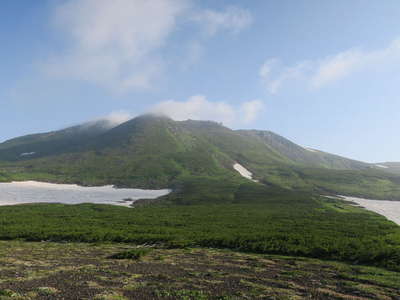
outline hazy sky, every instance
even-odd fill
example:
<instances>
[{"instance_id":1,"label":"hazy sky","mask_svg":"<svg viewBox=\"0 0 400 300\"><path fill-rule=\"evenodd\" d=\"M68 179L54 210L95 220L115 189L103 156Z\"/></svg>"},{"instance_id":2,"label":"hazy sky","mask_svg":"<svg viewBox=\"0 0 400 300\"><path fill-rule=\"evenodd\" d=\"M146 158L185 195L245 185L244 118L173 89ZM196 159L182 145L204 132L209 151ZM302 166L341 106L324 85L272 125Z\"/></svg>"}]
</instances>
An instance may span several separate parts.
<instances>
[{"instance_id":1,"label":"hazy sky","mask_svg":"<svg viewBox=\"0 0 400 300\"><path fill-rule=\"evenodd\" d=\"M107 115L117 119L122 119L149 111L163 112L176 119L213 119L233 128L254 128L271 130L288 138L299 144L370 162L389 161L400 161L400 140L397 133L400 127L400 2L396 0L369 1L361 0L269 0L248 1L142 0L56 0L28 1L2 0L0 6L0 141L24 134L56 129Z\"/></svg>"}]
</instances>

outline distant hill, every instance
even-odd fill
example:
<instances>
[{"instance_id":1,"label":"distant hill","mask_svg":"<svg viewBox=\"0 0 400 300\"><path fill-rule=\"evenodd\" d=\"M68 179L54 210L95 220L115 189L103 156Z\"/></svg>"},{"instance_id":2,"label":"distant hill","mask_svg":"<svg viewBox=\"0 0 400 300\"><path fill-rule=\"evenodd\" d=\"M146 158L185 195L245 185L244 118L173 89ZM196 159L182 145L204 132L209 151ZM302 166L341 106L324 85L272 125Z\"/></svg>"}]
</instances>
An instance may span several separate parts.
<instances>
[{"instance_id":1,"label":"distant hill","mask_svg":"<svg viewBox=\"0 0 400 300\"><path fill-rule=\"evenodd\" d=\"M259 139L266 144L266 146L270 147L293 162L310 166L321 167L333 169L362 170L370 167L370 165L366 163L346 158L310 148L305 148L296 144L285 138L270 131L250 130L240 130L240 134L252 136Z\"/></svg>"},{"instance_id":2,"label":"distant hill","mask_svg":"<svg viewBox=\"0 0 400 300\"><path fill-rule=\"evenodd\" d=\"M170 187L183 188L195 178L205 178L224 184L247 181L232 167L236 162L248 169L259 182L265 185L294 190L309 190L321 193L335 193L376 198L400 199L400 177L374 165L353 160L316 150L304 148L270 131L242 130L232 130L218 123L209 121L175 121L167 117L152 115L142 115L116 126L105 120L88 123L53 132L30 135L13 139L0 144L0 180L15 180L32 179L62 182L71 182L88 185L114 184L119 186L140 187Z\"/></svg>"},{"instance_id":3,"label":"distant hill","mask_svg":"<svg viewBox=\"0 0 400 300\"><path fill-rule=\"evenodd\" d=\"M374 164L374 167L383 171L389 172L391 173L400 175L400 162L383 162L385 163L380 163Z\"/></svg>"},{"instance_id":4,"label":"distant hill","mask_svg":"<svg viewBox=\"0 0 400 300\"><path fill-rule=\"evenodd\" d=\"M60 130L36 134L32 134L11 139L0 144L0 160L11 161L15 161L41 157L68 152L81 149L87 140L95 137L107 131L116 125L107 120L98 120L74 126Z\"/></svg>"}]
</instances>

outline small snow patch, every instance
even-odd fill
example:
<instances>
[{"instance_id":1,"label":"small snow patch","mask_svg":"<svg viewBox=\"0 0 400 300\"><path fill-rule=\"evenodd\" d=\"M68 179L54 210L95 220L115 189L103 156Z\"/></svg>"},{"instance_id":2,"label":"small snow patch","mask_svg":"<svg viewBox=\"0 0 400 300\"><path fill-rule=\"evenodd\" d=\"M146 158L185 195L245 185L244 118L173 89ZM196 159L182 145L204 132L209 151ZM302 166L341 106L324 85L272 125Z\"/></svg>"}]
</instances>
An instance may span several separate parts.
<instances>
[{"instance_id":1,"label":"small snow patch","mask_svg":"<svg viewBox=\"0 0 400 300\"><path fill-rule=\"evenodd\" d=\"M387 169L388 167L389 166L381 165L378 164L374 166L377 166L375 167L383 168Z\"/></svg>"},{"instance_id":2,"label":"small snow patch","mask_svg":"<svg viewBox=\"0 0 400 300\"><path fill-rule=\"evenodd\" d=\"M236 171L240 173L240 175L248 179L253 181L254 182L258 182L258 180L253 179L252 176L253 174L244 167L238 163L235 163L233 166L233 167Z\"/></svg>"},{"instance_id":3,"label":"small snow patch","mask_svg":"<svg viewBox=\"0 0 400 300\"><path fill-rule=\"evenodd\" d=\"M26 153L21 153L20 156L28 156L33 155L37 152L24 152Z\"/></svg>"},{"instance_id":4,"label":"small snow patch","mask_svg":"<svg viewBox=\"0 0 400 300\"><path fill-rule=\"evenodd\" d=\"M305 150L312 152L319 152L317 150L310 148L304 147Z\"/></svg>"}]
</instances>

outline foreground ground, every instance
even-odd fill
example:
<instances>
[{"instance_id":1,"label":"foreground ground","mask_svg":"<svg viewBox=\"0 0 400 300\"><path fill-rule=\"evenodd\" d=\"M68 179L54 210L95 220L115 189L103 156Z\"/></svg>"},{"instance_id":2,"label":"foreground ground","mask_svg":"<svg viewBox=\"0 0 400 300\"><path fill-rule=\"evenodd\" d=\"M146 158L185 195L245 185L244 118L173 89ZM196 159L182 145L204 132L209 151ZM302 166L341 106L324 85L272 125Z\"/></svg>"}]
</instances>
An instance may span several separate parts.
<instances>
[{"instance_id":1,"label":"foreground ground","mask_svg":"<svg viewBox=\"0 0 400 300\"><path fill-rule=\"evenodd\" d=\"M247 254L225 250L193 248L189 249L171 249L151 248L151 252L138 259L117 259L109 257L136 247L128 244L92 244L3 241L0 245L0 299L108 299L112 300L135 299L400 299L400 273L387 271L379 268L359 266L313 259L251 254Z\"/></svg>"}]
</instances>

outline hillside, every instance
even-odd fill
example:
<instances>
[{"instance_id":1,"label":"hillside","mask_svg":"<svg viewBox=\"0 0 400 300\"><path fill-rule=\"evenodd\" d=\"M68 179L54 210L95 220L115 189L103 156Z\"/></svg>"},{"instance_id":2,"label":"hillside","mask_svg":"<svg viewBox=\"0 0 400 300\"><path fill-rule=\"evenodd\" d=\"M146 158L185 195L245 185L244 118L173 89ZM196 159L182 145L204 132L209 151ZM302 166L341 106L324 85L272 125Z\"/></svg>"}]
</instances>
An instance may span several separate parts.
<instances>
[{"instance_id":1,"label":"hillside","mask_svg":"<svg viewBox=\"0 0 400 300\"><path fill-rule=\"evenodd\" d=\"M15 161L35 158L64 153L78 150L82 148L86 141L98 136L107 131L115 125L107 120L98 120L67 128L61 130L23 136L8 140L0 144L0 160Z\"/></svg>"},{"instance_id":2,"label":"hillside","mask_svg":"<svg viewBox=\"0 0 400 300\"><path fill-rule=\"evenodd\" d=\"M356 161L316 150L306 149L280 136L268 131L242 130L232 130L212 121L175 121L166 117L151 115L142 115L112 128L105 120L81 125L54 132L26 136L10 140L0 144L0 181L31 179L92 185L114 184L118 186L156 188L184 186L192 178L203 178L207 177L233 183L247 181L232 168L236 161L253 173L255 178L264 184L289 189L313 191L320 193L352 195L383 199L400 199L399 177L366 163Z\"/></svg>"},{"instance_id":3,"label":"hillside","mask_svg":"<svg viewBox=\"0 0 400 300\"><path fill-rule=\"evenodd\" d=\"M250 130L240 130L239 132L244 135L248 135L261 140L263 142L269 147L280 153L292 161L303 165L333 169L356 170L361 170L369 168L371 166L366 163L349 159L314 149L302 147L294 143L289 140L270 131Z\"/></svg>"},{"instance_id":4,"label":"hillside","mask_svg":"<svg viewBox=\"0 0 400 300\"><path fill-rule=\"evenodd\" d=\"M383 171L395 174L400 175L400 162L385 162L383 163L379 163L375 164L375 168L379 169Z\"/></svg>"},{"instance_id":5,"label":"hillside","mask_svg":"<svg viewBox=\"0 0 400 300\"><path fill-rule=\"evenodd\" d=\"M304 156L298 146L271 133L266 139L258 133L232 130L217 123L205 121L174 121L165 117L147 115L135 118L117 126L81 136L61 134L71 129L55 133L56 139L40 141L41 135L16 140L2 144L0 171L0 181L23 180L30 179L61 182L71 182L87 185L111 184L133 187L170 187L174 192L155 200L134 202L135 208L86 203L78 205L52 204L32 204L0 207L0 240L11 240L65 242L146 244L155 245L161 249L199 248L219 248L258 254L274 254L307 257L380 267L398 272L400 263L400 227L381 216L337 199L324 198L321 194L342 194L387 199L400 199L400 177L350 160L325 154L316 158ZM42 149L42 154L10 158L6 155L22 146L28 149ZM241 176L233 167L237 162L249 170L259 182L253 182ZM22 284L15 287L21 294L31 291ZM61 151L58 145L69 145L67 141L75 141ZM8 291L13 289L7 283L0 286ZM330 159L333 163L321 165ZM66 288L57 284L57 290ZM337 292L343 293L343 289L335 288Z\"/></svg>"}]
</instances>

